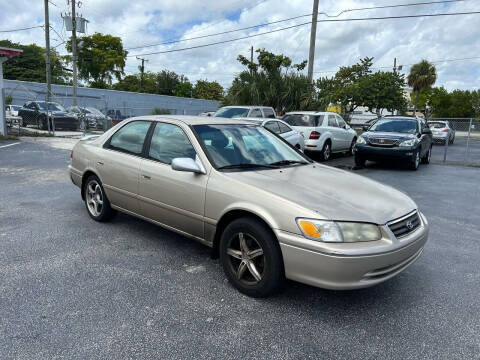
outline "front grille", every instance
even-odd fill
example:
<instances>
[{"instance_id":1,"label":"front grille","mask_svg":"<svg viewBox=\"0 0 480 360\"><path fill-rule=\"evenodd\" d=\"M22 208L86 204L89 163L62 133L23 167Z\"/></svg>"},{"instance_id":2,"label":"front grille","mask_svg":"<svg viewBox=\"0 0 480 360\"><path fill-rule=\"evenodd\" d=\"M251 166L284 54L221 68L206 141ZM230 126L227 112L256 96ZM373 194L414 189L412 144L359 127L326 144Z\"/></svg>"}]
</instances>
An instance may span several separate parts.
<instances>
[{"instance_id":1,"label":"front grille","mask_svg":"<svg viewBox=\"0 0 480 360\"><path fill-rule=\"evenodd\" d=\"M369 143L373 145L380 146L391 146L395 144L398 140L399 139L385 138L369 138Z\"/></svg>"},{"instance_id":2,"label":"front grille","mask_svg":"<svg viewBox=\"0 0 480 360\"><path fill-rule=\"evenodd\" d=\"M401 218L397 220L392 221L387 224L389 228L397 238L405 236L411 233L417 229L420 225L420 220L418 212L414 211L416 212L406 217Z\"/></svg>"}]
</instances>

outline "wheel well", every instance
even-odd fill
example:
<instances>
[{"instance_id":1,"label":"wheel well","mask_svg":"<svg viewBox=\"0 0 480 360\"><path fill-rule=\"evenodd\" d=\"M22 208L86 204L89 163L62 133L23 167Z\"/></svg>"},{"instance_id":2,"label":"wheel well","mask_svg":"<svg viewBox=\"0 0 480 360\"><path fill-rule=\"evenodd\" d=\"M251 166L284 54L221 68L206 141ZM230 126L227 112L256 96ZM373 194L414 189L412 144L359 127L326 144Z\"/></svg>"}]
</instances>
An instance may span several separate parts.
<instances>
[{"instance_id":1,"label":"wheel well","mask_svg":"<svg viewBox=\"0 0 480 360\"><path fill-rule=\"evenodd\" d=\"M248 217L253 218L264 224L274 237L275 238L277 237L267 222L257 215L251 212L244 210L231 210L223 215L217 224L213 242L211 257L215 259L219 258L219 249L220 239L223 232L226 227L233 221L240 218L244 217Z\"/></svg>"},{"instance_id":2,"label":"wheel well","mask_svg":"<svg viewBox=\"0 0 480 360\"><path fill-rule=\"evenodd\" d=\"M81 196L84 201L85 199L84 186L85 182L91 174L96 176L96 174L92 171L87 171L83 174L82 178L81 191Z\"/></svg>"}]
</instances>

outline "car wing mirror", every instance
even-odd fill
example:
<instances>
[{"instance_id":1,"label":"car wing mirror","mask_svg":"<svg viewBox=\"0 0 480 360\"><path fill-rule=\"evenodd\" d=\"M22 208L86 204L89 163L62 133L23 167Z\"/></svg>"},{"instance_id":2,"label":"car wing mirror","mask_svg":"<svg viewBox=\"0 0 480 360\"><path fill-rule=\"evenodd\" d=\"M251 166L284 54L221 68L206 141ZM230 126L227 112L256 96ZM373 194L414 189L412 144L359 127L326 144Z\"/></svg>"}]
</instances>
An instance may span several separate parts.
<instances>
[{"instance_id":1,"label":"car wing mirror","mask_svg":"<svg viewBox=\"0 0 480 360\"><path fill-rule=\"evenodd\" d=\"M430 128L427 127L423 129L422 134L432 134L432 132Z\"/></svg>"},{"instance_id":2,"label":"car wing mirror","mask_svg":"<svg viewBox=\"0 0 480 360\"><path fill-rule=\"evenodd\" d=\"M175 158L173 159L172 160L171 167L173 170L187 172L191 172L201 174L206 174L206 172L201 163L191 158Z\"/></svg>"},{"instance_id":3,"label":"car wing mirror","mask_svg":"<svg viewBox=\"0 0 480 360\"><path fill-rule=\"evenodd\" d=\"M368 131L369 127L369 125L363 125L362 128L363 131Z\"/></svg>"}]
</instances>

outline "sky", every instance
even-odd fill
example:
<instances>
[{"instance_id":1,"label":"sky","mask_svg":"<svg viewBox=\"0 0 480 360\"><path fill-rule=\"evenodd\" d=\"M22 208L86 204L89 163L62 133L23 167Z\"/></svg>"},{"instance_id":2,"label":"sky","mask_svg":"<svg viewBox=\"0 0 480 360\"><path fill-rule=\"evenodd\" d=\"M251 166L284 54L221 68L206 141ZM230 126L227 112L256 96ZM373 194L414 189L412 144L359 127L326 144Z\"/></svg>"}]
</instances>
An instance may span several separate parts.
<instances>
[{"instance_id":1,"label":"sky","mask_svg":"<svg viewBox=\"0 0 480 360\"><path fill-rule=\"evenodd\" d=\"M146 71L158 71L166 69L185 75L193 82L199 79L215 80L228 89L234 77L244 68L236 59L239 54L249 57L251 46L286 55L296 63L308 59L310 32L310 24L238 41L190 50L154 55L141 55L153 52L171 50L253 35L310 21L311 17L307 16L284 22L222 35L171 44L140 48L145 45L212 34L312 13L313 0L161 0L83 0L77 12L88 20L87 35L96 32L106 33L121 37L125 49L129 49L125 74L138 73L137 54L148 60L145 64ZM401 72L407 75L411 65L423 59L434 62L438 75L436 86L443 86L449 90L460 89L478 89L480 82L480 13L469 15L390 20L379 20L318 23L315 53L314 78L333 75L340 66L352 65L364 57L374 57L373 70L390 70L396 56L398 65L403 65ZM458 12L480 11L480 0L468 0L443 4L364 10L348 11L333 19L341 19ZM43 0L0 1L0 31L45 24ZM62 54L66 54L64 42L71 34L65 30L61 16L70 10L66 0L50 0L51 44ZM413 3L427 0L360 1L346 0L320 0L319 11L334 16L345 10L377 6ZM46 45L43 30L37 28L32 30L0 33L0 39L7 39L24 44ZM318 20L328 19L326 15L319 14ZM473 58L477 59L448 61L443 60Z\"/></svg>"}]
</instances>

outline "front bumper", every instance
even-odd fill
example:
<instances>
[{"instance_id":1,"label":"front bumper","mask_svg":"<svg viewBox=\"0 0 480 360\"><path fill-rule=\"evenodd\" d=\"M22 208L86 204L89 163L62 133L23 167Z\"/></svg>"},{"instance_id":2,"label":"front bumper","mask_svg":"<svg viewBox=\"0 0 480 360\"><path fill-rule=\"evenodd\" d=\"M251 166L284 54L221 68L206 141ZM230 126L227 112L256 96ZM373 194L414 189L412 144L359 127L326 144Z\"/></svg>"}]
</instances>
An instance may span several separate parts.
<instances>
[{"instance_id":1,"label":"front bumper","mask_svg":"<svg viewBox=\"0 0 480 360\"><path fill-rule=\"evenodd\" d=\"M417 150L416 147L387 147L373 146L366 144L356 144L355 149L355 154L361 157L366 160L382 160L391 159L408 160L412 159L413 155Z\"/></svg>"},{"instance_id":2,"label":"front bumper","mask_svg":"<svg viewBox=\"0 0 480 360\"><path fill-rule=\"evenodd\" d=\"M310 285L328 289L340 290L355 289L372 286L396 276L419 258L427 241L429 228L428 223L420 212L421 226L410 234L397 240L386 225L381 227L383 235L382 240L362 243L346 243L328 244L311 241L299 235L276 230L276 234L279 241L283 257L286 278Z\"/></svg>"}]
</instances>

